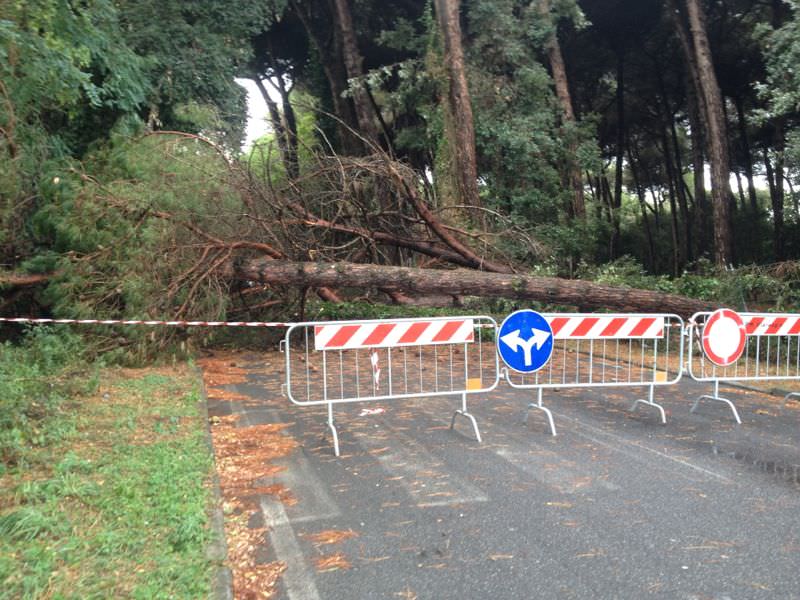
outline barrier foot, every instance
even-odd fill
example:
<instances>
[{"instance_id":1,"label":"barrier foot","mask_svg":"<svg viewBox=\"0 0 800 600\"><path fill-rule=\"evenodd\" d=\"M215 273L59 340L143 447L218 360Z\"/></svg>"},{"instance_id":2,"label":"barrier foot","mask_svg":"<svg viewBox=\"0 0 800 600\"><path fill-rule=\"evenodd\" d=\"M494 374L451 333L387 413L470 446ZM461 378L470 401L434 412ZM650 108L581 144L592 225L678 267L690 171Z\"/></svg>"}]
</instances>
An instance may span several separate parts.
<instances>
[{"instance_id":1,"label":"barrier foot","mask_svg":"<svg viewBox=\"0 0 800 600\"><path fill-rule=\"evenodd\" d=\"M639 403L653 407L659 410L662 424L666 425L666 417L664 408L659 404L654 401L654 386L650 386L648 399L636 399L631 407L630 411L635 411Z\"/></svg>"},{"instance_id":2,"label":"barrier foot","mask_svg":"<svg viewBox=\"0 0 800 600\"><path fill-rule=\"evenodd\" d=\"M466 394L462 394L462 408L455 411L452 416L451 420L450 429L453 430L454 428L456 417L460 415L467 418L471 422L476 438L479 443L482 443L482 440L475 417L470 413L468 412L466 404Z\"/></svg>"},{"instance_id":3,"label":"barrier foot","mask_svg":"<svg viewBox=\"0 0 800 600\"><path fill-rule=\"evenodd\" d=\"M542 388L538 388L538 398L537 402L533 402L528 404L523 422L526 426L531 409L538 409L544 412L548 420L551 433L554 437L557 435L552 412L542 404Z\"/></svg>"},{"instance_id":4,"label":"barrier foot","mask_svg":"<svg viewBox=\"0 0 800 600\"><path fill-rule=\"evenodd\" d=\"M690 413L694 413L702 399L707 399L722 402L729 406L733 414L737 424L741 424L742 422L734 403L729 399L719 396L719 380L715 381L714 394L712 395L703 395L697 398L694 404L690 410Z\"/></svg>"},{"instance_id":5,"label":"barrier foot","mask_svg":"<svg viewBox=\"0 0 800 600\"><path fill-rule=\"evenodd\" d=\"M791 399L794 398L800 398L800 393L796 392L791 392L787 394L786 395L781 404L780 410L783 411L785 410L787 402Z\"/></svg>"},{"instance_id":6,"label":"barrier foot","mask_svg":"<svg viewBox=\"0 0 800 600\"><path fill-rule=\"evenodd\" d=\"M333 418L332 404L328 404L328 417L327 424L332 434L335 456L339 457L340 454L337 429L336 429Z\"/></svg>"}]
</instances>

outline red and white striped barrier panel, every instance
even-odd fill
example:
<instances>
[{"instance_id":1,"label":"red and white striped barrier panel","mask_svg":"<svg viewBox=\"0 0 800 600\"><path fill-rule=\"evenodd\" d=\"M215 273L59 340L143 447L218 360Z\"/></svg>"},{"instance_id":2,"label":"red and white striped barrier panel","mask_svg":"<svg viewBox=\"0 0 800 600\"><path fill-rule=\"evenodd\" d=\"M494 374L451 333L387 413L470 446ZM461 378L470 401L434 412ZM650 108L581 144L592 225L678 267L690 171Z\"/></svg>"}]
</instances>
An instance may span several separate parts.
<instances>
[{"instance_id":1,"label":"red and white striped barrier panel","mask_svg":"<svg viewBox=\"0 0 800 600\"><path fill-rule=\"evenodd\" d=\"M128 320L106 319L70 319L36 318L21 317L7 318L0 317L0 323L37 324L76 324L87 325L91 324L108 325L133 325L156 326L185 327L274 327L281 328L291 326L292 323L247 321L195 321L173 320L169 321L161 320Z\"/></svg>"},{"instance_id":2,"label":"red and white striped barrier panel","mask_svg":"<svg viewBox=\"0 0 800 600\"><path fill-rule=\"evenodd\" d=\"M529 403L528 408L541 410L547 418L551 433L557 435L552 413L543 403L543 390L565 388L614 387L647 387L647 398L639 398L632 404L632 410L642 403L658 410L662 423L666 423L666 411L654 399L655 387L674 385L681 379L682 371L675 372L675 366L683 364L683 320L677 315L665 313L643 314L548 313L542 315L551 327L554 340L552 353L546 364L532 375L525 375L504 370L506 380L512 388L537 390L537 401Z\"/></svg>"},{"instance_id":3,"label":"red and white striped barrier panel","mask_svg":"<svg viewBox=\"0 0 800 600\"><path fill-rule=\"evenodd\" d=\"M297 323L288 328L280 347L285 356L286 380L281 390L291 402L299 406L327 406L327 424L332 437L335 455L339 455L338 433L333 414L334 404L448 396L460 398L460 405L451 416L451 430L458 416L468 420L479 443L481 438L476 419L467 409L467 396L492 391L499 384L499 360L494 343L498 326L491 316L472 315L466 316L394 319L390 320ZM383 408L365 410L361 414L378 414Z\"/></svg>"},{"instance_id":4,"label":"red and white striped barrier panel","mask_svg":"<svg viewBox=\"0 0 800 600\"><path fill-rule=\"evenodd\" d=\"M800 315L794 314L773 314L769 313L759 314L748 314L746 313L741 315L745 324L747 336L777 336L800 335Z\"/></svg>"},{"instance_id":5,"label":"red and white striped barrier panel","mask_svg":"<svg viewBox=\"0 0 800 600\"><path fill-rule=\"evenodd\" d=\"M562 316L553 315L545 317L550 325L555 339L647 339L664 338L665 316L612 316L590 315Z\"/></svg>"},{"instance_id":6,"label":"red and white striped barrier panel","mask_svg":"<svg viewBox=\"0 0 800 600\"><path fill-rule=\"evenodd\" d=\"M363 323L344 323L323 324L314 326L315 350L341 350L365 348L384 348L409 346L465 343L474 342L474 321L470 319L452 319L454 320L390 321Z\"/></svg>"}]
</instances>

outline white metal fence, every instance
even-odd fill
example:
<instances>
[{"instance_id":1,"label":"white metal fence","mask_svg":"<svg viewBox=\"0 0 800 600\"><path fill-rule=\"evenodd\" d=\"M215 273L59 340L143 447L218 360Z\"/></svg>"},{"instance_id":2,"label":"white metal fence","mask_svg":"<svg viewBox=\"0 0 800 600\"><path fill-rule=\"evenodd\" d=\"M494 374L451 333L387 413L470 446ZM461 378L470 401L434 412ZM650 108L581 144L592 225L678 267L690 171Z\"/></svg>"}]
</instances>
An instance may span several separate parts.
<instances>
[{"instance_id":1,"label":"white metal fence","mask_svg":"<svg viewBox=\"0 0 800 600\"><path fill-rule=\"evenodd\" d=\"M603 387L648 387L648 398L635 400L632 409L641 404L652 406L659 411L662 423L667 423L664 408L653 400L655 387L675 384L680 380L683 354L683 321L679 316L672 314L600 314L584 313L562 314L543 314L552 328L554 340L553 353L549 361L538 371L528 376L504 369L505 378L511 387L518 389L537 389L537 401L529 404L525 419L526 423L530 409L541 409L547 417L552 435L557 435L551 411L543 405L543 389Z\"/></svg>"},{"instance_id":2,"label":"white metal fence","mask_svg":"<svg viewBox=\"0 0 800 600\"><path fill-rule=\"evenodd\" d=\"M490 316L465 316L418 319L405 319L301 323L290 326L281 345L285 356L286 372L285 394L293 404L304 406L326 405L328 410L327 423L332 435L335 453L339 455L338 435L333 416L333 404L440 396L461 396L461 405L453 414L450 425L453 429L457 415L469 419L479 443L481 438L476 420L467 407L467 395L492 391L499 382L498 358L494 346L497 324Z\"/></svg>"}]
</instances>

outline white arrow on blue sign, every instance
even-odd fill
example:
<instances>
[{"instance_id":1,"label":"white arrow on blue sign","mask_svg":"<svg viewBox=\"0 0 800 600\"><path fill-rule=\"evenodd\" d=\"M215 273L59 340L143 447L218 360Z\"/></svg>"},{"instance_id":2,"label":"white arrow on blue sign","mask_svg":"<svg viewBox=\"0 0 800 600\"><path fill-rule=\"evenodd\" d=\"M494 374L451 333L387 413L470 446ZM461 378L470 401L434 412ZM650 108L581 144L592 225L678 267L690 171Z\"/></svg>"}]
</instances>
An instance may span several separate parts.
<instances>
[{"instance_id":1,"label":"white arrow on blue sign","mask_svg":"<svg viewBox=\"0 0 800 600\"><path fill-rule=\"evenodd\" d=\"M508 315L502 323L499 330L497 341L497 348L501 358L508 367L516 371L524 373L532 373L542 368L549 360L553 351L553 338L551 326L542 315L532 310L521 310Z\"/></svg>"}]
</instances>

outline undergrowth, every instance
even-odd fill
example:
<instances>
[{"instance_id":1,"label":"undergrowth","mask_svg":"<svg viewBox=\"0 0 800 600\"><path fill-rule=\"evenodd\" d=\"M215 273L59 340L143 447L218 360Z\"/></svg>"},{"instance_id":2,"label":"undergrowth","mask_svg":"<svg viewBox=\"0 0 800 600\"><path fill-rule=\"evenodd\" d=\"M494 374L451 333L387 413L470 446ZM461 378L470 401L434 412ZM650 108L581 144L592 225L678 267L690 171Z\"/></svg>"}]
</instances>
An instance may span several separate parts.
<instances>
[{"instance_id":1,"label":"undergrowth","mask_svg":"<svg viewBox=\"0 0 800 600\"><path fill-rule=\"evenodd\" d=\"M26 460L11 464L0 478L0 598L169 598L199 598L208 596L212 563L207 559L209 490L207 484L213 466L206 439L196 375L184 364L171 369L125 370L99 369L95 390L70 397L61 386L59 394L51 394L52 406L70 406L70 418L56 412L34 427L43 433L51 429L56 418L70 421L69 431L25 450ZM58 345L47 335L24 348L9 350L18 357L34 353L38 344ZM31 361L41 371L24 371L28 375L47 372L41 361ZM28 383L28 388L39 394L50 387ZM57 370L61 363L55 360L51 367ZM8 356L5 352L2 363L7 366Z\"/></svg>"}]
</instances>

